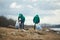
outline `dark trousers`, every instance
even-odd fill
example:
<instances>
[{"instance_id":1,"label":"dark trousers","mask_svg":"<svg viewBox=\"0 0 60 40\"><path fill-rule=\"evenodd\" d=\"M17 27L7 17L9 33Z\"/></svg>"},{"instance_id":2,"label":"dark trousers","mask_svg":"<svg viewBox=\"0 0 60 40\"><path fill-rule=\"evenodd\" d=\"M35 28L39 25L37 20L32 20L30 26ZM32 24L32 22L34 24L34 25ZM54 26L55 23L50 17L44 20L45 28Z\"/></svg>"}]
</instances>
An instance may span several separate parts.
<instances>
[{"instance_id":1,"label":"dark trousers","mask_svg":"<svg viewBox=\"0 0 60 40\"><path fill-rule=\"evenodd\" d=\"M20 29L24 29L24 23L21 23L20 25L19 23Z\"/></svg>"}]
</instances>

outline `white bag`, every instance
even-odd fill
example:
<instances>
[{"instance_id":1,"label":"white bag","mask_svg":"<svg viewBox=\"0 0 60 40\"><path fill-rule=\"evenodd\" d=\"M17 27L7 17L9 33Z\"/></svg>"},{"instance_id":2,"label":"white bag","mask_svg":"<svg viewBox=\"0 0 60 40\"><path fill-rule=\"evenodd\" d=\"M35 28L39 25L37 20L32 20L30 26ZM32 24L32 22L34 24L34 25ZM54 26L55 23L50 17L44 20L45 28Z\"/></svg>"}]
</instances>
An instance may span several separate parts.
<instances>
[{"instance_id":1,"label":"white bag","mask_svg":"<svg viewBox=\"0 0 60 40\"><path fill-rule=\"evenodd\" d=\"M36 24L36 28L37 30L41 30L43 28L38 24Z\"/></svg>"},{"instance_id":2,"label":"white bag","mask_svg":"<svg viewBox=\"0 0 60 40\"><path fill-rule=\"evenodd\" d=\"M19 29L17 28L19 28L19 24L17 20L15 26L15 28Z\"/></svg>"}]
</instances>

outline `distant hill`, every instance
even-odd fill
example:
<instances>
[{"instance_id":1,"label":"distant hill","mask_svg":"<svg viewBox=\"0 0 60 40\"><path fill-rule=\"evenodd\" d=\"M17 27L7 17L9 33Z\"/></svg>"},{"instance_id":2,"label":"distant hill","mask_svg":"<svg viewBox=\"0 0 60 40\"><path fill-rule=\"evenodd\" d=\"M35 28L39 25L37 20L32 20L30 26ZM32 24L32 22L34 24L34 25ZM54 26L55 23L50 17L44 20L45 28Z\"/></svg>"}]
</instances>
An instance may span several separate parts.
<instances>
[{"instance_id":1,"label":"distant hill","mask_svg":"<svg viewBox=\"0 0 60 40\"><path fill-rule=\"evenodd\" d=\"M60 28L60 24L56 25L46 24L41 24L42 27L51 28Z\"/></svg>"}]
</instances>

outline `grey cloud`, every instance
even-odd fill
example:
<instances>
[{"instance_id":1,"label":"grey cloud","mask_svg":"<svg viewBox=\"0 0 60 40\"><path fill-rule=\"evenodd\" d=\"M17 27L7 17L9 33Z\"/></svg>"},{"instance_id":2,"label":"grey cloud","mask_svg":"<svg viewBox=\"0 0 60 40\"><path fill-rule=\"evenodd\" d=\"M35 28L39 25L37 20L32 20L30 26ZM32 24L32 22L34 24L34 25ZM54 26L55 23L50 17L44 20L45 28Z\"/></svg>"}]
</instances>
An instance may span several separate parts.
<instances>
[{"instance_id":1,"label":"grey cloud","mask_svg":"<svg viewBox=\"0 0 60 40\"><path fill-rule=\"evenodd\" d=\"M43 1L38 1L40 2L36 3L37 5L33 7L40 9L41 10L55 10L60 9L60 5L54 3L60 3L60 1L59 0L57 1L51 1L47 2Z\"/></svg>"},{"instance_id":2,"label":"grey cloud","mask_svg":"<svg viewBox=\"0 0 60 40\"><path fill-rule=\"evenodd\" d=\"M34 13L32 13L33 12L33 9L27 8L26 5L32 5L34 8L38 8L39 10L57 10L57 9L60 9L60 5L57 5L53 3L57 2L57 3L60 2L59 0L56 1L49 1L49 2L46 2L46 1L39 1L39 2L36 2L38 4L35 6L33 5L35 2L29 2L29 1L26 1L24 2L22 0L2 0L2 1L0 0L0 9L1 11L0 11L0 15L17 15L18 12L22 12L24 15L30 15L30 16L33 16L34 15ZM23 11L22 10L17 10L17 9L11 9L9 7L11 3L13 3L13 2L17 2L18 5L22 4L21 5L24 5L24 8ZM48 13L48 14L46 14L47 12L45 12L45 14L41 14L42 16L48 16L49 14L52 15L52 14ZM54 15L54 14L53 15Z\"/></svg>"}]
</instances>

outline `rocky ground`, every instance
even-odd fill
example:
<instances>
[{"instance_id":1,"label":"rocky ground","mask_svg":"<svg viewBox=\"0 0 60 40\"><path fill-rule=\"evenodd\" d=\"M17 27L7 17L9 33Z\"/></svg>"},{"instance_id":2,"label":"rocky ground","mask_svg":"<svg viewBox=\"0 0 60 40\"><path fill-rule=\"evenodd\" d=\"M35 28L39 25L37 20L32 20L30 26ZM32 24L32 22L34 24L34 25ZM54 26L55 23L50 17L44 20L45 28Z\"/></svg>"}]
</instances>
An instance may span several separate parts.
<instances>
[{"instance_id":1,"label":"rocky ground","mask_svg":"<svg viewBox=\"0 0 60 40\"><path fill-rule=\"evenodd\" d=\"M31 28L28 30L22 31L24 30L10 28L0 27L0 40L60 40L60 34L56 34L55 32L50 31L48 32L43 30L39 31L34 30Z\"/></svg>"}]
</instances>

